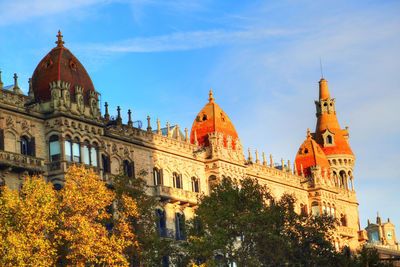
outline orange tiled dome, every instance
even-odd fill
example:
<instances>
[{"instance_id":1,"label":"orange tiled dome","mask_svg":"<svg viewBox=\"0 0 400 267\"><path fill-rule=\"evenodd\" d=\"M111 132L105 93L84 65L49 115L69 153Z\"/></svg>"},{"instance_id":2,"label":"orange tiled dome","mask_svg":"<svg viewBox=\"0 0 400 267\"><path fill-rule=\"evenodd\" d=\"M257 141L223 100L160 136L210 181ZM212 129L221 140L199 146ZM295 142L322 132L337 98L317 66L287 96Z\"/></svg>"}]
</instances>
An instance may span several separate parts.
<instances>
[{"instance_id":1,"label":"orange tiled dome","mask_svg":"<svg viewBox=\"0 0 400 267\"><path fill-rule=\"evenodd\" d=\"M78 59L66 48L63 45L61 32L59 30L57 46L50 51L41 61L36 68L32 77L32 88L36 99L39 99L43 101L47 101L51 99L49 84L51 82L59 80L70 83L71 97L72 99L74 96L75 86L79 86L84 88L83 94L85 103L88 102L89 91L95 91L93 84L90 77L85 69Z\"/></svg>"},{"instance_id":2,"label":"orange tiled dome","mask_svg":"<svg viewBox=\"0 0 400 267\"><path fill-rule=\"evenodd\" d=\"M237 133L231 121L224 111L214 101L213 95L210 89L209 99L209 103L205 105L203 109L199 113L196 118L192 126L190 140L192 144L195 143L195 135L197 136L197 140L201 146L209 146L208 133L218 132L223 134L224 138L224 146L227 146L227 136L232 136L232 148L235 149L235 141L238 137Z\"/></svg>"},{"instance_id":3,"label":"orange tiled dome","mask_svg":"<svg viewBox=\"0 0 400 267\"><path fill-rule=\"evenodd\" d=\"M301 175L301 168L303 168L304 175L307 177L311 176L311 172L310 167L315 165L319 165L323 174L325 167L328 171L329 176L329 171L330 165L325 154L322 149L312 138L308 128L307 135L307 139L303 142L298 151L295 161L298 174Z\"/></svg>"}]
</instances>

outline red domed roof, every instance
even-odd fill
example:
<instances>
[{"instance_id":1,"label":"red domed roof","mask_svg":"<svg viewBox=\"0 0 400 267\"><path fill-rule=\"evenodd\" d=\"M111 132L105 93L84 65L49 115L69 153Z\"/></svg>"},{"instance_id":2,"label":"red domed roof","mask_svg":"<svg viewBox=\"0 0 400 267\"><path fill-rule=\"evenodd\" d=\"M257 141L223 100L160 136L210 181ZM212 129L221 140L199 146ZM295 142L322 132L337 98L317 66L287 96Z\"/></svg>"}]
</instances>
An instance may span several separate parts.
<instances>
[{"instance_id":1,"label":"red domed roof","mask_svg":"<svg viewBox=\"0 0 400 267\"><path fill-rule=\"evenodd\" d=\"M324 174L325 167L328 171L329 176L329 171L330 165L325 154L322 149L312 138L309 129L307 132L307 138L300 147L295 160L297 171L300 176L301 174L301 168L303 168L304 175L307 177L311 176L311 172L310 168L311 166L320 165L322 174Z\"/></svg>"},{"instance_id":2,"label":"red domed roof","mask_svg":"<svg viewBox=\"0 0 400 267\"><path fill-rule=\"evenodd\" d=\"M193 145L195 142L195 135L197 136L197 140L201 146L209 146L208 133L218 132L223 134L224 146L227 147L227 136L232 136L232 148L235 149L235 140L239 137L231 121L224 111L214 101L213 95L210 89L209 99L209 103L205 105L203 109L199 113L196 118L192 126L190 140Z\"/></svg>"},{"instance_id":3,"label":"red domed roof","mask_svg":"<svg viewBox=\"0 0 400 267\"><path fill-rule=\"evenodd\" d=\"M47 101L51 99L49 83L60 80L70 83L70 90L71 100L74 99L75 86L79 86L83 88L84 100L86 104L88 100L89 91L96 92L90 77L85 69L78 59L66 48L63 45L61 32L59 30L57 45L57 47L53 48L41 61L36 68L32 77L32 88L36 99L39 99L43 101Z\"/></svg>"}]
</instances>

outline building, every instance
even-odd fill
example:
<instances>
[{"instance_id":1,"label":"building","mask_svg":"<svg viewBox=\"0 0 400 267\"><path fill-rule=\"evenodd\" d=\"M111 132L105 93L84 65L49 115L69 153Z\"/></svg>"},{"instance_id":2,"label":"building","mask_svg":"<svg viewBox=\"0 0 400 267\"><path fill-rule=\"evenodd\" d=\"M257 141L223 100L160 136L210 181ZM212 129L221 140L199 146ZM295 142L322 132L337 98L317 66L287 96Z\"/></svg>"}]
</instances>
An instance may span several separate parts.
<instances>
[{"instance_id":1,"label":"building","mask_svg":"<svg viewBox=\"0 0 400 267\"><path fill-rule=\"evenodd\" d=\"M366 245L368 247L376 248L381 259L389 260L393 262L394 266L400 266L400 243L396 240L395 226L391 222L389 217L387 222L382 222L381 218L378 212L376 220L376 223L372 223L368 219L368 224L365 229L368 235L368 241Z\"/></svg>"},{"instance_id":2,"label":"building","mask_svg":"<svg viewBox=\"0 0 400 267\"><path fill-rule=\"evenodd\" d=\"M15 189L20 187L24 174L40 173L53 183L56 189L61 188L66 170L73 164L81 164L94 169L106 181L113 175L123 172L133 179L141 169L147 171L146 181L152 187L152 194L159 198L160 234L164 236L179 239L183 238L180 221L192 217L199 193L209 194L210 185L223 177L235 179L251 177L268 186L274 196L278 197L285 193L293 194L297 199L297 211L310 212L316 215L324 213L340 219L341 225L332 239L338 249L345 246L356 250L365 239L365 232L360 230L357 199L353 184L353 168L355 159L348 142L348 128L341 129L336 117L335 99L330 98L327 81L321 78L319 89L319 100L315 102L317 110L317 125L315 133L307 132L307 136L297 153L294 165L283 161L276 167L271 156L268 163L264 153L260 156L257 150L253 156L250 150L246 159L240 139L231 120L216 102L211 91L207 103L194 119L190 135L188 129L181 131L178 125L161 128L159 119L153 131L151 117L147 117L147 127L143 130L132 121L130 109L128 122L123 124L119 106L115 118L111 117L105 102L105 114L100 114L99 95L83 65L64 45L60 31L55 47L39 62L29 82L29 94L24 96L19 88L16 74L14 85L6 87L0 82L0 175L1 183Z\"/></svg>"}]
</instances>

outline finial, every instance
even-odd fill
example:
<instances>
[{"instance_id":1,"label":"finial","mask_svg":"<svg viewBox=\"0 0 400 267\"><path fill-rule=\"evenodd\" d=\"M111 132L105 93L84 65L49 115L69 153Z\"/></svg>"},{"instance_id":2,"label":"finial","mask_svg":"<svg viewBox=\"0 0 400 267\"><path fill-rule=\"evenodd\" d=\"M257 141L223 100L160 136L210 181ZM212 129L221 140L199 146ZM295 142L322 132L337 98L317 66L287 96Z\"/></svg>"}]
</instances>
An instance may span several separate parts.
<instances>
[{"instance_id":1,"label":"finial","mask_svg":"<svg viewBox=\"0 0 400 267\"><path fill-rule=\"evenodd\" d=\"M248 161L251 162L252 162L251 150L252 149L248 148L248 154L249 152Z\"/></svg>"},{"instance_id":2,"label":"finial","mask_svg":"<svg viewBox=\"0 0 400 267\"><path fill-rule=\"evenodd\" d=\"M105 102L105 113L104 117L106 120L110 120L110 116L108 112L108 104L109 103Z\"/></svg>"},{"instance_id":3,"label":"finial","mask_svg":"<svg viewBox=\"0 0 400 267\"><path fill-rule=\"evenodd\" d=\"M161 134L160 121L158 117L157 120L157 134Z\"/></svg>"},{"instance_id":4,"label":"finial","mask_svg":"<svg viewBox=\"0 0 400 267\"><path fill-rule=\"evenodd\" d=\"M294 162L293 169L293 174L297 175L298 173L297 174L296 162Z\"/></svg>"},{"instance_id":5,"label":"finial","mask_svg":"<svg viewBox=\"0 0 400 267\"><path fill-rule=\"evenodd\" d=\"M288 172L291 173L291 167L290 160L288 160Z\"/></svg>"},{"instance_id":6,"label":"finial","mask_svg":"<svg viewBox=\"0 0 400 267\"><path fill-rule=\"evenodd\" d=\"M321 74L321 78L324 78L322 64L322 60L320 56L320 68Z\"/></svg>"},{"instance_id":7,"label":"finial","mask_svg":"<svg viewBox=\"0 0 400 267\"><path fill-rule=\"evenodd\" d=\"M265 152L263 152L263 165L267 165L265 154Z\"/></svg>"},{"instance_id":8,"label":"finial","mask_svg":"<svg viewBox=\"0 0 400 267\"><path fill-rule=\"evenodd\" d=\"M22 92L19 87L18 84L18 77L16 73L14 75L14 85L13 92L15 93L22 94Z\"/></svg>"},{"instance_id":9,"label":"finial","mask_svg":"<svg viewBox=\"0 0 400 267\"><path fill-rule=\"evenodd\" d=\"M128 126L133 126L133 123L131 117L131 113L132 113L130 109L128 109Z\"/></svg>"},{"instance_id":10,"label":"finial","mask_svg":"<svg viewBox=\"0 0 400 267\"><path fill-rule=\"evenodd\" d=\"M16 73L14 73L14 91L16 88L20 88L18 86L18 77Z\"/></svg>"},{"instance_id":11,"label":"finial","mask_svg":"<svg viewBox=\"0 0 400 267\"><path fill-rule=\"evenodd\" d=\"M34 97L34 94L32 84L32 78L29 78L28 83L29 83L29 87L28 96L30 97Z\"/></svg>"},{"instance_id":12,"label":"finial","mask_svg":"<svg viewBox=\"0 0 400 267\"><path fill-rule=\"evenodd\" d=\"M273 168L274 167L273 158L272 154L270 154L270 167Z\"/></svg>"},{"instance_id":13,"label":"finial","mask_svg":"<svg viewBox=\"0 0 400 267\"><path fill-rule=\"evenodd\" d=\"M257 150L255 151L256 157L256 163L260 164L258 163L260 163L258 151Z\"/></svg>"},{"instance_id":14,"label":"finial","mask_svg":"<svg viewBox=\"0 0 400 267\"><path fill-rule=\"evenodd\" d=\"M188 130L186 127L185 130L185 140L188 144L189 142L188 134Z\"/></svg>"},{"instance_id":15,"label":"finial","mask_svg":"<svg viewBox=\"0 0 400 267\"><path fill-rule=\"evenodd\" d=\"M122 123L122 119L120 114L121 108L120 110L120 106L117 106L117 116L116 121L119 125L120 124Z\"/></svg>"},{"instance_id":16,"label":"finial","mask_svg":"<svg viewBox=\"0 0 400 267\"><path fill-rule=\"evenodd\" d=\"M59 39L55 42L57 45L57 47L63 47L63 44L66 43L62 40L63 36L62 34L61 36L61 32L59 29L58 34L56 37Z\"/></svg>"},{"instance_id":17,"label":"finial","mask_svg":"<svg viewBox=\"0 0 400 267\"><path fill-rule=\"evenodd\" d=\"M303 166L302 164L300 165L301 169L301 176L304 177L304 173Z\"/></svg>"},{"instance_id":18,"label":"finial","mask_svg":"<svg viewBox=\"0 0 400 267\"><path fill-rule=\"evenodd\" d=\"M179 126L177 123L176 128L176 139L179 140L180 140L180 135Z\"/></svg>"},{"instance_id":19,"label":"finial","mask_svg":"<svg viewBox=\"0 0 400 267\"><path fill-rule=\"evenodd\" d=\"M170 124L171 123L167 122L167 136L170 137Z\"/></svg>"},{"instance_id":20,"label":"finial","mask_svg":"<svg viewBox=\"0 0 400 267\"><path fill-rule=\"evenodd\" d=\"M282 157L281 159L282 171L284 171L284 160Z\"/></svg>"},{"instance_id":21,"label":"finial","mask_svg":"<svg viewBox=\"0 0 400 267\"><path fill-rule=\"evenodd\" d=\"M199 145L199 143L197 137L197 132L195 129L194 134L194 143L195 145Z\"/></svg>"},{"instance_id":22,"label":"finial","mask_svg":"<svg viewBox=\"0 0 400 267\"><path fill-rule=\"evenodd\" d=\"M1 69L0 71L0 89L4 89L4 85L1 78Z\"/></svg>"},{"instance_id":23,"label":"finial","mask_svg":"<svg viewBox=\"0 0 400 267\"><path fill-rule=\"evenodd\" d=\"M311 139L311 133L309 128L307 128L307 139Z\"/></svg>"},{"instance_id":24,"label":"finial","mask_svg":"<svg viewBox=\"0 0 400 267\"><path fill-rule=\"evenodd\" d=\"M208 98L209 102L213 102L214 100L213 94L211 88L209 91L209 100Z\"/></svg>"},{"instance_id":25,"label":"finial","mask_svg":"<svg viewBox=\"0 0 400 267\"><path fill-rule=\"evenodd\" d=\"M148 124L147 130L148 132L152 132L152 130L150 121L150 117L148 114L147 118Z\"/></svg>"}]
</instances>

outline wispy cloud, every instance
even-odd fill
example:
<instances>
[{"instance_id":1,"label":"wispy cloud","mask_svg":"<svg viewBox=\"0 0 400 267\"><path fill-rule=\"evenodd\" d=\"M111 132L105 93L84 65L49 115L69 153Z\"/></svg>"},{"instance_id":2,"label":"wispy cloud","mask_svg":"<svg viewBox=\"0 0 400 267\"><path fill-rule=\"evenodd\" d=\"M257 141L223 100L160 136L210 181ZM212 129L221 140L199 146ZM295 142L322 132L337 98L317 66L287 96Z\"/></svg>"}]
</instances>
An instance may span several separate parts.
<instances>
[{"instance_id":1,"label":"wispy cloud","mask_svg":"<svg viewBox=\"0 0 400 267\"><path fill-rule=\"evenodd\" d=\"M90 45L90 49L106 52L151 52L172 51L198 49L220 45L229 45L249 42L269 38L294 34L298 31L258 29L254 29L250 30L240 31L216 30L202 31L182 32L178 32L170 34L145 38L140 37L110 44L96 44Z\"/></svg>"},{"instance_id":2,"label":"wispy cloud","mask_svg":"<svg viewBox=\"0 0 400 267\"><path fill-rule=\"evenodd\" d=\"M112 0L17 0L9 1L0 1L0 25L7 25L29 21L30 19L40 17L57 14L70 11L71 10L91 6L97 4L109 3Z\"/></svg>"}]
</instances>

